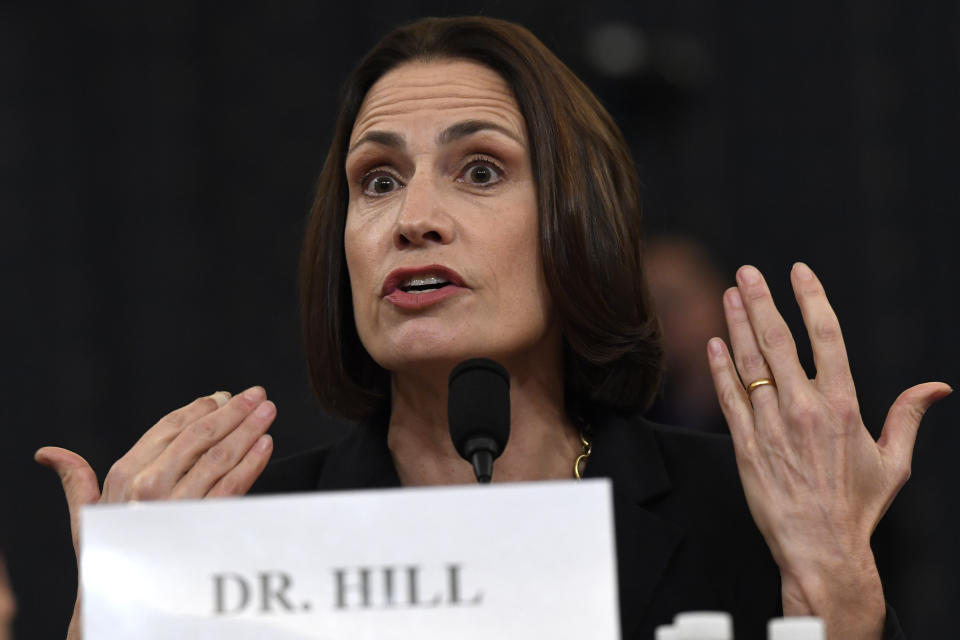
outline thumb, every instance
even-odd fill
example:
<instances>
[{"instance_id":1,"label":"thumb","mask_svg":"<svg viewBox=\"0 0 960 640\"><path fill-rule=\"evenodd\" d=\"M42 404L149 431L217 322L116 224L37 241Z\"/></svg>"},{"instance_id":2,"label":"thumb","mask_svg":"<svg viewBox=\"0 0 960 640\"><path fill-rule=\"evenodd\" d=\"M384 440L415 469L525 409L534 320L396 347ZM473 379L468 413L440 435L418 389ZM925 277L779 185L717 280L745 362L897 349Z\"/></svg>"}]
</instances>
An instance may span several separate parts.
<instances>
[{"instance_id":1,"label":"thumb","mask_svg":"<svg viewBox=\"0 0 960 640\"><path fill-rule=\"evenodd\" d=\"M84 458L73 452L59 447L43 447L35 453L35 460L40 464L53 470L59 475L67 502L69 510L71 530L75 552L79 555L78 537L79 531L79 512L82 505L93 503L98 501L100 497L100 491L96 474Z\"/></svg>"},{"instance_id":2,"label":"thumb","mask_svg":"<svg viewBox=\"0 0 960 640\"><path fill-rule=\"evenodd\" d=\"M911 387L900 394L889 410L877 445L902 468L909 469L911 462L916 437L922 417L932 404L952 393L952 389L948 384L937 382L930 382Z\"/></svg>"}]
</instances>

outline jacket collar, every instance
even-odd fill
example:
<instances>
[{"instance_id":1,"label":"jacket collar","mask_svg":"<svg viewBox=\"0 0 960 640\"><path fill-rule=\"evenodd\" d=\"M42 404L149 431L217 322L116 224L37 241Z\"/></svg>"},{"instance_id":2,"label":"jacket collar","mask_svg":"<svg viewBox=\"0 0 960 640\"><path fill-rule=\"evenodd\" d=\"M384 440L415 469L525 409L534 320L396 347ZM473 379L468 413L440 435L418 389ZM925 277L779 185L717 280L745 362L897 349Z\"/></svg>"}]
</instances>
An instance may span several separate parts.
<instances>
[{"instance_id":1,"label":"jacket collar","mask_svg":"<svg viewBox=\"0 0 960 640\"><path fill-rule=\"evenodd\" d=\"M335 445L319 478L317 489L324 490L366 489L400 487L400 481L390 452L387 445L387 429L389 418L389 408L384 408L350 429L346 436Z\"/></svg>"},{"instance_id":2,"label":"jacket collar","mask_svg":"<svg viewBox=\"0 0 960 640\"><path fill-rule=\"evenodd\" d=\"M660 447L651 424L642 419L608 416L594 423L593 451L586 468L585 477L609 477L613 482L621 626L625 637L631 637L643 619L683 535L681 529L651 511L652 504L667 496L672 487Z\"/></svg>"}]
</instances>

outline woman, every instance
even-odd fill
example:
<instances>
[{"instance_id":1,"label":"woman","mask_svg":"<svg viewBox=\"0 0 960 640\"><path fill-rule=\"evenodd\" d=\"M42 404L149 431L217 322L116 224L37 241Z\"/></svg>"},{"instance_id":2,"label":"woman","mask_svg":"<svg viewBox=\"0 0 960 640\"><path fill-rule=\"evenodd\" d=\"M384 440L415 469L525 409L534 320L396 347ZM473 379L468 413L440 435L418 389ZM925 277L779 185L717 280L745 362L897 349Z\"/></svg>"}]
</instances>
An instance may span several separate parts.
<instances>
[{"instance_id":1,"label":"woman","mask_svg":"<svg viewBox=\"0 0 960 640\"><path fill-rule=\"evenodd\" d=\"M874 442L860 420L839 327L817 278L804 264L795 264L790 276L810 334L818 372L811 382L803 372L791 337L758 270L744 266L723 298L734 358L718 338L708 343L708 360L733 441L661 428L631 417L650 402L659 379L658 329L641 272L640 210L636 177L622 137L607 113L576 77L525 29L484 18L426 19L386 36L352 74L307 230L301 267L305 338L314 385L325 406L362 423L336 446L273 464L255 487L260 491L467 483L474 477L450 443L446 418L446 376L459 361L479 355L501 361L511 373L511 441L496 466L496 480L529 480L589 475L613 477L624 637L644 638L679 609L722 608L734 613L739 638L763 637L763 623L778 612L820 615L834 638L894 638L899 631L885 604L869 541L871 533L908 474L915 433L924 410L951 389L934 382L908 389L893 405L879 442ZM76 539L77 508L89 502L246 494L264 471L272 446L267 430L277 410L257 386L233 397L223 391L197 401L161 419L110 471L100 492L95 474L80 456L61 449L41 448L36 459L61 474ZM592 455L582 468L583 441Z\"/></svg>"}]
</instances>

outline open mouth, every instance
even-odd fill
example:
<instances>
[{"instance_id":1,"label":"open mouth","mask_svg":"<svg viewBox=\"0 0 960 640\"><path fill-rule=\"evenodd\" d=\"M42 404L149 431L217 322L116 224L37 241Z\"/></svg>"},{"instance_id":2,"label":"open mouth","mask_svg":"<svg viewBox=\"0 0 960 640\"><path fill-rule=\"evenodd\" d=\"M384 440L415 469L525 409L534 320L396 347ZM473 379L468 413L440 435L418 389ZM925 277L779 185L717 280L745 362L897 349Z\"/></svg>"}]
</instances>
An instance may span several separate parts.
<instances>
[{"instance_id":1,"label":"open mouth","mask_svg":"<svg viewBox=\"0 0 960 640\"><path fill-rule=\"evenodd\" d=\"M419 312L465 292L470 288L455 270L440 264L434 264L414 267L407 267L396 269L389 274L383 283L381 294L385 300L398 309L409 312Z\"/></svg>"},{"instance_id":2,"label":"open mouth","mask_svg":"<svg viewBox=\"0 0 960 640\"><path fill-rule=\"evenodd\" d=\"M452 284L450 281L438 276L430 276L410 278L400 284L398 288L407 293L421 293L439 290Z\"/></svg>"},{"instance_id":3,"label":"open mouth","mask_svg":"<svg viewBox=\"0 0 960 640\"><path fill-rule=\"evenodd\" d=\"M390 273L382 285L381 295L387 297L393 294L418 296L424 294L439 292L445 293L466 287L462 278L454 270L442 265L435 264L416 267L406 267L397 269Z\"/></svg>"}]
</instances>

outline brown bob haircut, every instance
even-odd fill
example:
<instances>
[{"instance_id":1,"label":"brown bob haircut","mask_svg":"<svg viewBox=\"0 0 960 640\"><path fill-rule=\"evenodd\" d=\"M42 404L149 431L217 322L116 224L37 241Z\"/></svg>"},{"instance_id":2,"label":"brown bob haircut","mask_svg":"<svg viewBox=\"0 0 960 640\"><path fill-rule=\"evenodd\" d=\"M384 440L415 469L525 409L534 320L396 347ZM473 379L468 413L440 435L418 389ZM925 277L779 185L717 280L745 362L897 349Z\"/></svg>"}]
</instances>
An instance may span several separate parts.
<instances>
[{"instance_id":1,"label":"brown bob haircut","mask_svg":"<svg viewBox=\"0 0 960 640\"><path fill-rule=\"evenodd\" d=\"M306 354L312 383L324 407L347 418L363 418L389 401L390 375L369 356L357 335L343 241L349 194L344 163L353 126L366 93L384 74L406 62L463 58L497 71L511 88L526 123L533 174L537 191L541 259L546 280L564 337L564 376L568 411L579 413L578 407L598 404L618 410L637 411L647 407L658 389L662 358L659 329L642 269L641 212L638 178L624 140L614 121L589 89L527 29L511 23L486 17L426 18L390 32L364 57L348 78L332 142L320 178L308 223L301 260L301 304Z\"/></svg>"}]
</instances>

